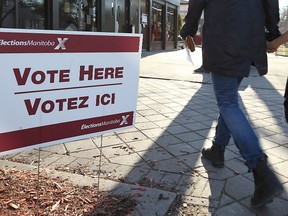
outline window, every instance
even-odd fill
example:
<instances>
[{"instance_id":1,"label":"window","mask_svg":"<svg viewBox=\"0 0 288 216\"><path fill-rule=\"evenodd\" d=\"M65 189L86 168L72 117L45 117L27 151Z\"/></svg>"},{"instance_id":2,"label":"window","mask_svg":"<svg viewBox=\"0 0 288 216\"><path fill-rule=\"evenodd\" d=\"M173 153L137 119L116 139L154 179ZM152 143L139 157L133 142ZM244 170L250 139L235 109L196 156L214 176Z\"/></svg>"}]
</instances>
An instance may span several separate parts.
<instances>
[{"instance_id":1,"label":"window","mask_svg":"<svg viewBox=\"0 0 288 216\"><path fill-rule=\"evenodd\" d=\"M76 30L83 31L96 31L96 11L97 1L95 0L86 1L64 0L59 0L59 28L63 30L78 31Z\"/></svg>"},{"instance_id":2,"label":"window","mask_svg":"<svg viewBox=\"0 0 288 216\"><path fill-rule=\"evenodd\" d=\"M44 29L45 27L45 15L44 0L19 0L17 1L13 0L1 0L0 3L0 27L5 28L11 28L34 29ZM14 3L18 1L18 4ZM16 11L18 11L17 15Z\"/></svg>"},{"instance_id":3,"label":"window","mask_svg":"<svg viewBox=\"0 0 288 216\"><path fill-rule=\"evenodd\" d=\"M162 41L162 37L163 21L163 6L161 4L154 2L153 1L152 8L152 41Z\"/></svg>"},{"instance_id":4,"label":"window","mask_svg":"<svg viewBox=\"0 0 288 216\"><path fill-rule=\"evenodd\" d=\"M175 37L175 19L176 15L175 17L176 11L173 9L168 7L167 12L167 18L166 35L166 40L169 41L174 41Z\"/></svg>"},{"instance_id":5,"label":"window","mask_svg":"<svg viewBox=\"0 0 288 216\"><path fill-rule=\"evenodd\" d=\"M45 29L45 16L44 12L45 12L44 4L44 0L22 0L20 1L19 2L19 27L17 28L30 29Z\"/></svg>"},{"instance_id":6,"label":"window","mask_svg":"<svg viewBox=\"0 0 288 216\"><path fill-rule=\"evenodd\" d=\"M0 1L0 27L3 28L14 28L16 25L15 5L15 0L7 0L3 1L4 0Z\"/></svg>"}]
</instances>

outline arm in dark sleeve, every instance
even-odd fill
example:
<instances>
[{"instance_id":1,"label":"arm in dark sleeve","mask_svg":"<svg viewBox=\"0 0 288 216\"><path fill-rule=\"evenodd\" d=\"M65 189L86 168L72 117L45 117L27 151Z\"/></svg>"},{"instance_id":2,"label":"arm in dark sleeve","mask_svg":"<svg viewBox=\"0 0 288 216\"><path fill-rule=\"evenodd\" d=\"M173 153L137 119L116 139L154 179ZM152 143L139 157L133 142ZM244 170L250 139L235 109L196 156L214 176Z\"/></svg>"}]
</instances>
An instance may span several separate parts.
<instances>
[{"instance_id":1,"label":"arm in dark sleeve","mask_svg":"<svg viewBox=\"0 0 288 216\"><path fill-rule=\"evenodd\" d=\"M279 4L278 0L263 0L265 14L266 18L265 23L267 32L266 33L266 39L267 41L271 41L275 39L281 35L280 31L279 30L278 24L280 20L279 9Z\"/></svg>"},{"instance_id":2,"label":"arm in dark sleeve","mask_svg":"<svg viewBox=\"0 0 288 216\"><path fill-rule=\"evenodd\" d=\"M204 8L206 0L189 0L188 12L187 13L185 19L185 23L182 28L180 32L182 39L184 39L189 35L191 35L193 37L194 37L198 29L199 20L200 20L202 12Z\"/></svg>"}]
</instances>

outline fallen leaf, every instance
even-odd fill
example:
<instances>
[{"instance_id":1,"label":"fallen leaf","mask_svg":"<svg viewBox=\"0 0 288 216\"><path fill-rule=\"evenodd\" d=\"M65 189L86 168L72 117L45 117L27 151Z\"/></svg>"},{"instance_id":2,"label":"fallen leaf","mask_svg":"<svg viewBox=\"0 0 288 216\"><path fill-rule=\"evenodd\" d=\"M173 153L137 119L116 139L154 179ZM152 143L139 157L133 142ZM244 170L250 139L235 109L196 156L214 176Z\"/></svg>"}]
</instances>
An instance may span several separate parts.
<instances>
[{"instance_id":1,"label":"fallen leaf","mask_svg":"<svg viewBox=\"0 0 288 216\"><path fill-rule=\"evenodd\" d=\"M19 209L19 205L13 203L9 203L9 206L14 209L17 210L15 209Z\"/></svg>"},{"instance_id":2,"label":"fallen leaf","mask_svg":"<svg viewBox=\"0 0 288 216\"><path fill-rule=\"evenodd\" d=\"M52 206L51 211L52 212L57 208L60 203L60 200L58 201Z\"/></svg>"}]
</instances>

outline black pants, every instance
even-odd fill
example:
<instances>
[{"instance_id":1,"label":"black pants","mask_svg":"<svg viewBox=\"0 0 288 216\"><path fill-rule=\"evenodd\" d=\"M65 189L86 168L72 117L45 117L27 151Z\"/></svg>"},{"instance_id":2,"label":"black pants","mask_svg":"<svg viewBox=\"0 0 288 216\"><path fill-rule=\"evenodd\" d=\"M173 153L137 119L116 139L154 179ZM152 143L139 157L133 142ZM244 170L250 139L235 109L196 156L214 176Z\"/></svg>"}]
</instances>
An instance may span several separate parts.
<instances>
[{"instance_id":1,"label":"black pants","mask_svg":"<svg viewBox=\"0 0 288 216\"><path fill-rule=\"evenodd\" d=\"M284 102L284 111L287 124L288 122L288 78L287 76L286 89L285 87Z\"/></svg>"}]
</instances>

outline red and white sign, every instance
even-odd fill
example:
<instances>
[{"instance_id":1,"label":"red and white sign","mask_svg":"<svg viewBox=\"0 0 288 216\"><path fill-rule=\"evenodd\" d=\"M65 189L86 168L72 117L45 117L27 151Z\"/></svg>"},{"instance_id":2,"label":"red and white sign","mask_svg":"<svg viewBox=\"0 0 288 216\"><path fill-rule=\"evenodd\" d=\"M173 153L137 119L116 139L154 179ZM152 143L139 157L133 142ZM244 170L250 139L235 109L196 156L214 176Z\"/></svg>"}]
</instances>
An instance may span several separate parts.
<instances>
[{"instance_id":1,"label":"red and white sign","mask_svg":"<svg viewBox=\"0 0 288 216\"><path fill-rule=\"evenodd\" d=\"M142 41L141 35L135 34L127 34L80 32L32 30L0 29L0 99L1 103L0 116L0 155L35 147L42 147L94 136L123 129L134 127L135 122Z\"/></svg>"}]
</instances>

